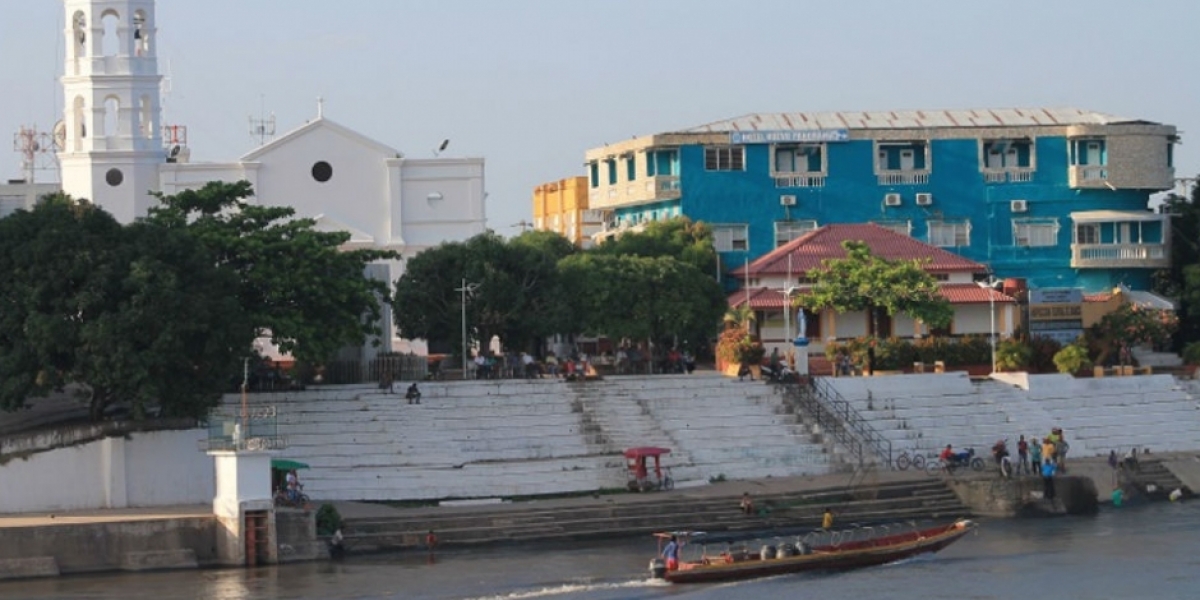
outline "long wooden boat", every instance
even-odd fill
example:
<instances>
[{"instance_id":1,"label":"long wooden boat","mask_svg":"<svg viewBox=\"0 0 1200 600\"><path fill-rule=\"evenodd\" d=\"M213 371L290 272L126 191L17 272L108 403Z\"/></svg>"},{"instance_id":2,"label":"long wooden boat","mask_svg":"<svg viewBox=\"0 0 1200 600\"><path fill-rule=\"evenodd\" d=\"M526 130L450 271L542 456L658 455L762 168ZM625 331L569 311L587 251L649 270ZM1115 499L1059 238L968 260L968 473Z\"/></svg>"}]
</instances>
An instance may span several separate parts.
<instances>
[{"instance_id":1,"label":"long wooden boat","mask_svg":"<svg viewBox=\"0 0 1200 600\"><path fill-rule=\"evenodd\" d=\"M819 531L796 537L794 543L775 538L777 545L765 544L756 551L749 551L744 540L739 547L726 538L715 538L699 532L675 532L655 533L661 547L672 536L695 554L695 546L700 545L699 557L680 559L677 569L668 570L662 557L650 561L651 576L675 583L698 583L737 580L811 571L844 570L885 564L922 554L938 552L963 537L978 525L973 521L962 519L952 523L922 528L912 525L882 525L839 531ZM725 550L709 555L708 546L724 542Z\"/></svg>"}]
</instances>

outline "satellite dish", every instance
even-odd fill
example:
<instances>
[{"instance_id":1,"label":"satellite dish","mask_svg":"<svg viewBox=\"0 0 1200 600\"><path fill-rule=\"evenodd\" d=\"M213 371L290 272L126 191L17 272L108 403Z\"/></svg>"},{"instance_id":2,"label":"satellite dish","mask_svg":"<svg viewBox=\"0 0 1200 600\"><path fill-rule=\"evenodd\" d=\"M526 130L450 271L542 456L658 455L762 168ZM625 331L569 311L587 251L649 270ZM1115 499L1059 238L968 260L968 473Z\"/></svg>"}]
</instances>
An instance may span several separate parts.
<instances>
[{"instance_id":1,"label":"satellite dish","mask_svg":"<svg viewBox=\"0 0 1200 600\"><path fill-rule=\"evenodd\" d=\"M66 137L67 131L65 122L63 120L59 120L55 125L53 129L53 139L56 150L61 150L65 148L66 144Z\"/></svg>"},{"instance_id":2,"label":"satellite dish","mask_svg":"<svg viewBox=\"0 0 1200 600\"><path fill-rule=\"evenodd\" d=\"M181 146L177 144L170 149L169 153L169 157L176 158L179 154L181 150Z\"/></svg>"}]
</instances>

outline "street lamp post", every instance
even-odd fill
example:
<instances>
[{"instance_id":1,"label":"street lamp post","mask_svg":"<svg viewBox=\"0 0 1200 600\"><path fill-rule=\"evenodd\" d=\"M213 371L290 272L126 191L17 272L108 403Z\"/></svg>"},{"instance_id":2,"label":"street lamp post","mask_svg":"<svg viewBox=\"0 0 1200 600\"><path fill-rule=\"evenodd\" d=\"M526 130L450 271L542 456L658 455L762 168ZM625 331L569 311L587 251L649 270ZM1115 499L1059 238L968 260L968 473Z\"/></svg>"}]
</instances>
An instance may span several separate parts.
<instances>
[{"instance_id":1,"label":"street lamp post","mask_svg":"<svg viewBox=\"0 0 1200 600\"><path fill-rule=\"evenodd\" d=\"M997 336L995 320L995 304L993 291L994 287L997 282L990 274L988 280L977 282L980 287L987 291L989 303L989 323L991 359L991 370L994 374L997 369Z\"/></svg>"},{"instance_id":2,"label":"street lamp post","mask_svg":"<svg viewBox=\"0 0 1200 600\"><path fill-rule=\"evenodd\" d=\"M468 284L464 277L461 281L461 287L454 290L461 292L461 319L462 353L462 375L463 379L467 379L468 369L468 358L466 308L467 295L475 292L479 285L478 283L474 283Z\"/></svg>"}]
</instances>

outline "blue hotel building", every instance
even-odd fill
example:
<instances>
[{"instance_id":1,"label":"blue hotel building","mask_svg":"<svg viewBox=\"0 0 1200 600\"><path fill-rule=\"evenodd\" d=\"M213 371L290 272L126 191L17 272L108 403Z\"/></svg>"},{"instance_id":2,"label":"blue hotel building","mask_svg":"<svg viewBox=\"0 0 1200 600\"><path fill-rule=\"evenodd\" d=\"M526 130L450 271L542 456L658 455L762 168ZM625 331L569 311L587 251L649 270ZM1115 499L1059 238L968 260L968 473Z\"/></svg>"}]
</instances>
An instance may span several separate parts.
<instances>
[{"instance_id":1,"label":"blue hotel building","mask_svg":"<svg viewBox=\"0 0 1200 600\"><path fill-rule=\"evenodd\" d=\"M1025 277L1030 288L1080 288L1091 293L1123 285L1135 290L1148 290L1152 271L1169 265L1169 217L1148 210L1150 196L1174 186L1173 147L1179 140L1173 126L1079 109L1017 109L753 114L684 130L650 135L587 151L588 208L603 210L611 233L649 221L682 215L713 225L725 269L732 270L817 227L833 223L875 223L987 265L996 277Z\"/></svg>"}]
</instances>

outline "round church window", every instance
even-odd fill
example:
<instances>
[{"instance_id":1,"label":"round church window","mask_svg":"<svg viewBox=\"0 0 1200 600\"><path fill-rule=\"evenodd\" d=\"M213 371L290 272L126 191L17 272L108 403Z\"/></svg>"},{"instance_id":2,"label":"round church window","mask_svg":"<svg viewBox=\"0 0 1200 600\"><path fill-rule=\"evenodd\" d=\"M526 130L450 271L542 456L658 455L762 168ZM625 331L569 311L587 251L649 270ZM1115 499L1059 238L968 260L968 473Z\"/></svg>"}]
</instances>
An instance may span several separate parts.
<instances>
[{"instance_id":1,"label":"round church window","mask_svg":"<svg viewBox=\"0 0 1200 600\"><path fill-rule=\"evenodd\" d=\"M312 167L311 173L313 178L317 181L323 183L328 181L332 176L332 167L328 162L322 161L317 161Z\"/></svg>"},{"instance_id":2,"label":"round church window","mask_svg":"<svg viewBox=\"0 0 1200 600\"><path fill-rule=\"evenodd\" d=\"M123 175L122 171L116 168L110 168L105 175L105 179L108 184L113 187L119 186L123 181Z\"/></svg>"}]
</instances>

